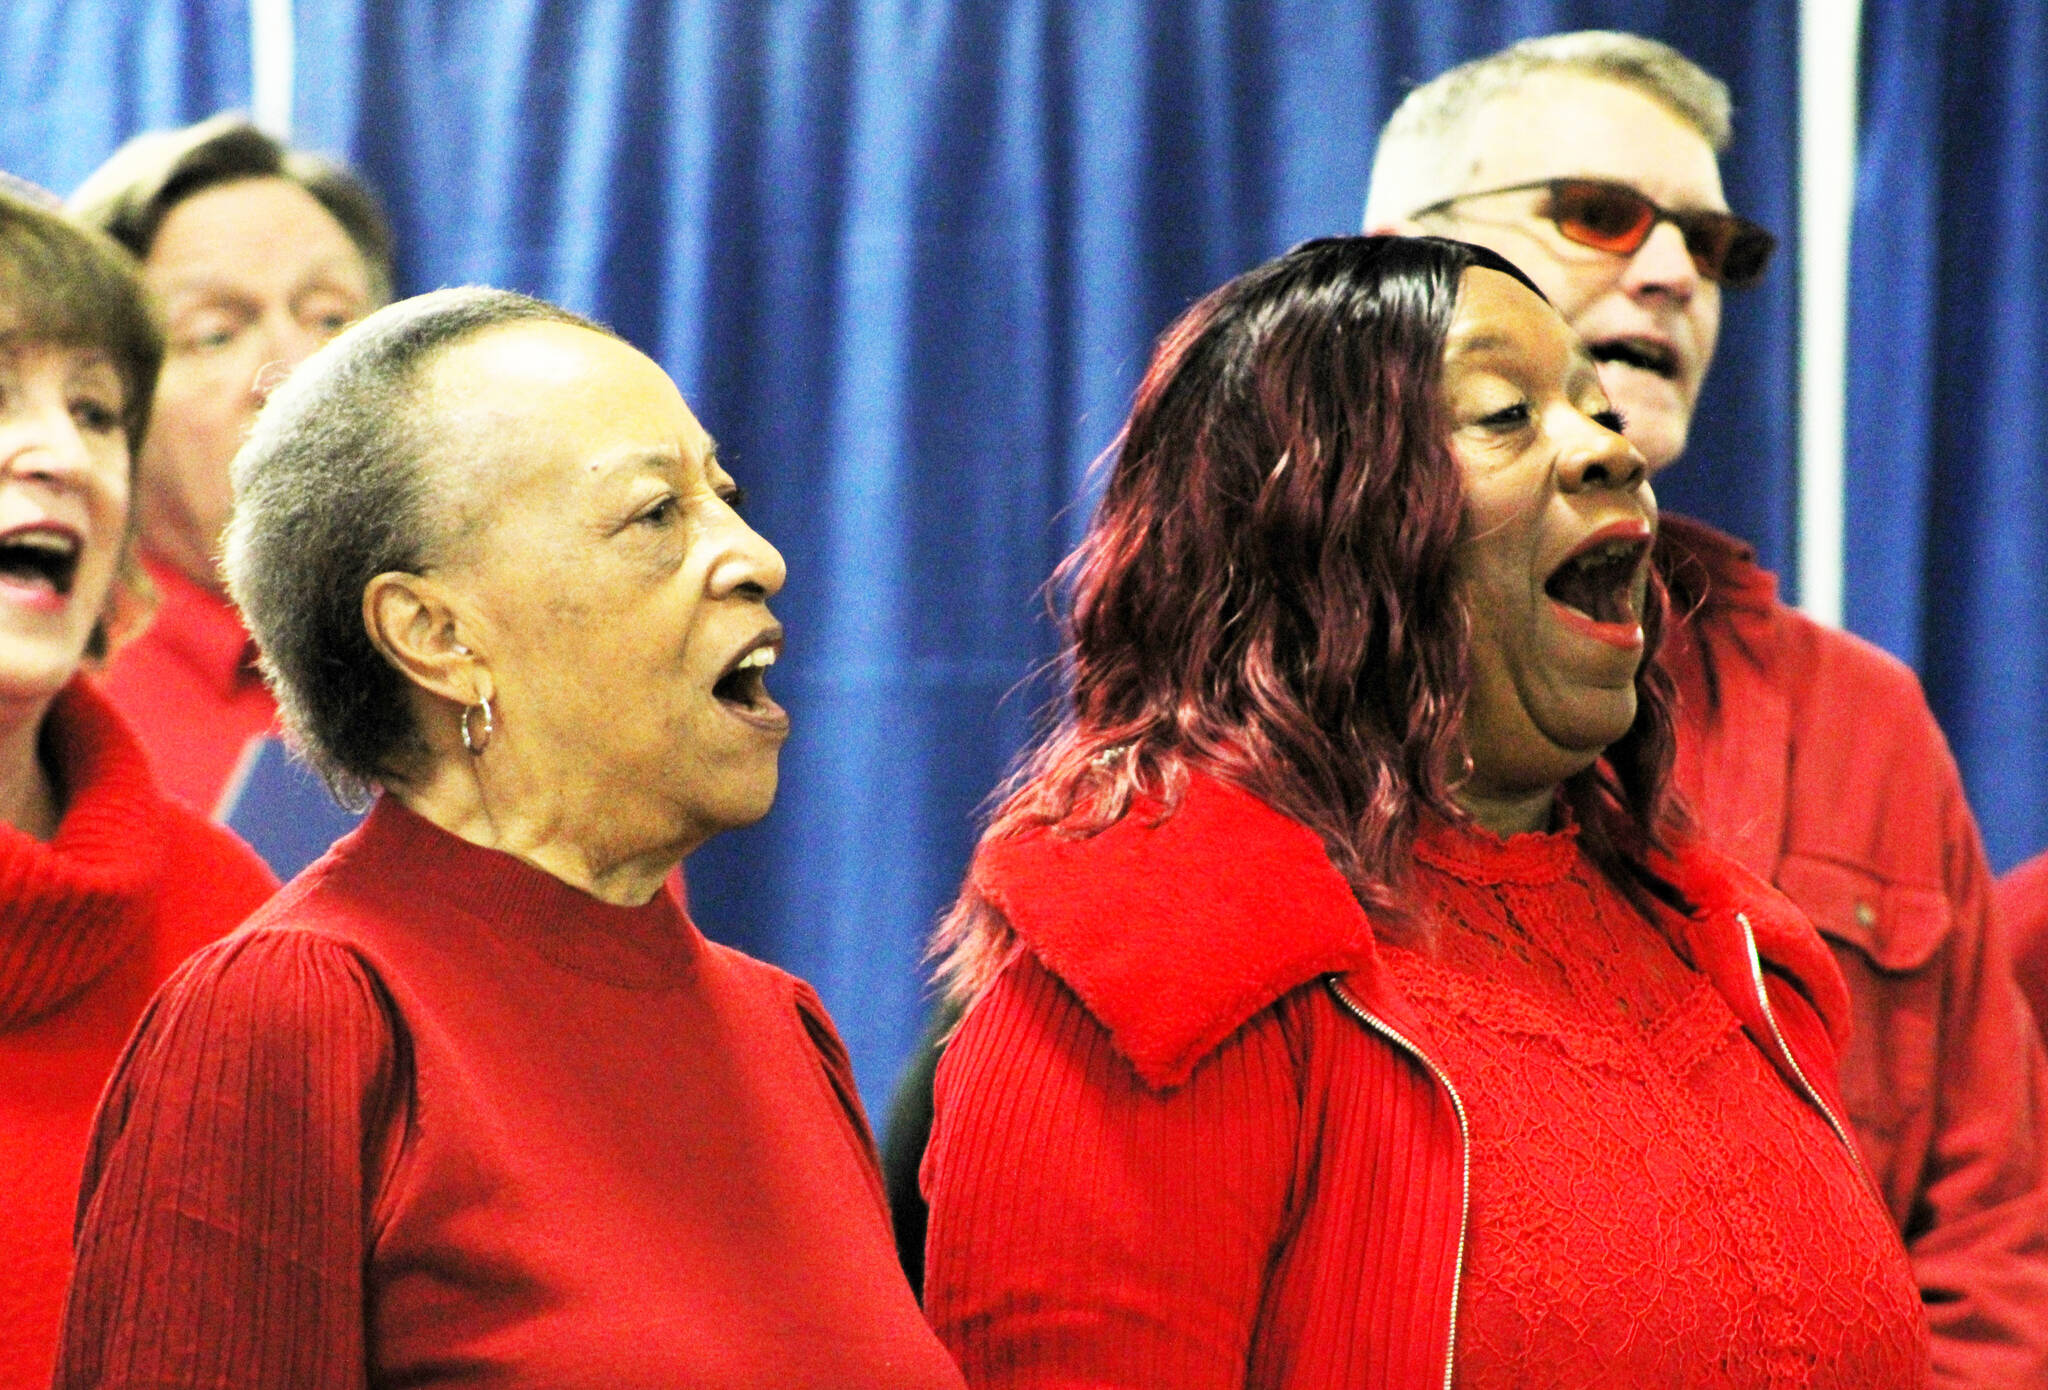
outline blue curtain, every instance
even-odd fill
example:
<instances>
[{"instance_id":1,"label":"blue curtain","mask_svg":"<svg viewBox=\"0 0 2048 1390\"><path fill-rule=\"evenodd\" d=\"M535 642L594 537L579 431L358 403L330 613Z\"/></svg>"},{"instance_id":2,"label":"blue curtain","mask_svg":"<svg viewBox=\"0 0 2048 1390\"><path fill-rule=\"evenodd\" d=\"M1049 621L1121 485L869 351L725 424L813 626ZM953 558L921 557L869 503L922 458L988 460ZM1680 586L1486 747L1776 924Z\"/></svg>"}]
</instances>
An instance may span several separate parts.
<instances>
[{"instance_id":1,"label":"blue curtain","mask_svg":"<svg viewBox=\"0 0 2048 1390\"><path fill-rule=\"evenodd\" d=\"M9 0L0 7L0 168L61 194L69 192L127 136L143 129L190 122L223 108L248 105L250 88L247 0Z\"/></svg>"},{"instance_id":2,"label":"blue curtain","mask_svg":"<svg viewBox=\"0 0 2048 1390\"><path fill-rule=\"evenodd\" d=\"M1866 0L1861 148L1851 266L1846 594L1848 623L1917 667L1957 754L1994 863L2004 868L2048 844L2048 628L2041 613L2048 567L2048 194L2048 12L2023 0Z\"/></svg>"},{"instance_id":3,"label":"blue curtain","mask_svg":"<svg viewBox=\"0 0 2048 1390\"><path fill-rule=\"evenodd\" d=\"M1739 137L1724 166L1735 205L1793 238L1795 0L1539 4L1489 0L1098 0L899 0L327 0L298 7L297 137L351 159L386 191L398 229L405 289L484 280L537 292L609 321L672 371L752 495L754 521L787 555L789 653L772 682L796 719L778 807L761 826L713 841L688 866L693 909L706 929L816 982L848 1038L870 1106L879 1102L921 1024L923 942L959 882L981 803L1032 726L1052 637L1038 590L1087 517L1090 463L1112 439L1154 335L1201 291L1306 237L1356 229L1376 129L1412 82L1529 33L1612 24L1670 39L1732 83ZM50 149L59 120L1 126L0 163L65 189L133 127L245 101L246 55L224 22L197 25L189 47L163 56L121 25L66 27L77 5L9 14L51 58L30 62L12 41L0 59L6 92L36 91L44 73L79 73L45 101L78 108L69 149ZM1793 288L1790 256L1765 286L1733 300L1690 459L1659 482L1665 502L1741 532L1786 570L1794 527ZM143 59L180 104L138 106L124 88ZM107 0L109 17L151 9Z\"/></svg>"}]
</instances>

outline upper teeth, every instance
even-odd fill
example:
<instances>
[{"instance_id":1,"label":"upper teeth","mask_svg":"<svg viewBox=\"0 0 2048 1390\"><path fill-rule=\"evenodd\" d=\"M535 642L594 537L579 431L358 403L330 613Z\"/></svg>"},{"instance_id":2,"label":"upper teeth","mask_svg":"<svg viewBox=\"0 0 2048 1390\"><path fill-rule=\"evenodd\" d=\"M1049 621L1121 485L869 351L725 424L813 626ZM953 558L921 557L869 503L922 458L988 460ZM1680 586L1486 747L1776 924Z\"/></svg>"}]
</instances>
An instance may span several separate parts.
<instances>
[{"instance_id":1,"label":"upper teeth","mask_svg":"<svg viewBox=\"0 0 2048 1390\"><path fill-rule=\"evenodd\" d=\"M41 530L31 530L16 533L5 538L6 543L43 550L58 555L67 556L75 552L77 545L75 538L57 532Z\"/></svg>"},{"instance_id":2,"label":"upper teeth","mask_svg":"<svg viewBox=\"0 0 2048 1390\"><path fill-rule=\"evenodd\" d=\"M769 646L763 646L753 650L735 664L734 670L765 668L776 663L776 650Z\"/></svg>"}]
</instances>

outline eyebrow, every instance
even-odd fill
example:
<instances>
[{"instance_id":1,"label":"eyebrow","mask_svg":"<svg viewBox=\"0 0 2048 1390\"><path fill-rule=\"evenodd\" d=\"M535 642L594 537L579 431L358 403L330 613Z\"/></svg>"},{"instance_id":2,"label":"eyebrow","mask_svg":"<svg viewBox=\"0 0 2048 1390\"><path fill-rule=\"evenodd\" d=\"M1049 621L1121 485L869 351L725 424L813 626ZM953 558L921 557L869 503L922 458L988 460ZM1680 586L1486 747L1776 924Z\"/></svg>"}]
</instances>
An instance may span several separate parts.
<instances>
[{"instance_id":1,"label":"eyebrow","mask_svg":"<svg viewBox=\"0 0 2048 1390\"><path fill-rule=\"evenodd\" d=\"M601 459L592 468L608 477L631 471L665 471L685 463L680 445L671 450L661 447L635 447ZM706 469L720 465L720 457L717 442L713 440L708 443L703 459Z\"/></svg>"},{"instance_id":2,"label":"eyebrow","mask_svg":"<svg viewBox=\"0 0 2048 1390\"><path fill-rule=\"evenodd\" d=\"M0 328L0 354L10 358L42 348L76 352L83 360L83 365L89 369L104 367L118 378L121 374L111 354L101 345L60 334L54 335L32 331L23 324Z\"/></svg>"},{"instance_id":3,"label":"eyebrow","mask_svg":"<svg viewBox=\"0 0 2048 1390\"><path fill-rule=\"evenodd\" d=\"M249 298L251 293L238 283L207 270L173 277L162 291L166 297L173 294L221 295L230 298ZM346 257L337 255L316 263L295 284L293 293L302 292L308 288L325 288L324 278L336 270L345 271L349 263ZM344 286L334 285L338 289L349 289Z\"/></svg>"},{"instance_id":4,"label":"eyebrow","mask_svg":"<svg viewBox=\"0 0 2048 1390\"><path fill-rule=\"evenodd\" d=\"M1514 346L1507 337L1497 334L1488 333L1453 340L1447 346L1446 357L1457 357L1509 350Z\"/></svg>"},{"instance_id":5,"label":"eyebrow","mask_svg":"<svg viewBox=\"0 0 2048 1390\"><path fill-rule=\"evenodd\" d=\"M644 448L636 447L602 458L592 465L594 471L613 476L630 471L662 471L675 467L680 460L679 453L656 448Z\"/></svg>"}]
</instances>

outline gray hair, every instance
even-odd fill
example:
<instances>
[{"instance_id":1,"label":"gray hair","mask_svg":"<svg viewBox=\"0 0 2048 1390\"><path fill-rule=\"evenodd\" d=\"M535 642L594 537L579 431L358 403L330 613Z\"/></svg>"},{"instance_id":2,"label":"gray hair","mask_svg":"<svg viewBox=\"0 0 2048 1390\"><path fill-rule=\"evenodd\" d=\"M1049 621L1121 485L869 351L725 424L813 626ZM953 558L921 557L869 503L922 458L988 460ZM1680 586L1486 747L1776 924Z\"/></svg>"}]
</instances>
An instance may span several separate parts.
<instances>
[{"instance_id":1,"label":"gray hair","mask_svg":"<svg viewBox=\"0 0 2048 1390\"><path fill-rule=\"evenodd\" d=\"M236 503L225 541L224 574L260 648L261 663L295 745L344 804L356 804L409 756L424 750L409 704L410 682L385 660L368 635L362 612L364 588L378 573L421 571L444 536L429 459L439 439L418 404L425 369L440 353L491 328L516 323L560 323L614 336L603 326L546 302L509 291L472 287L437 291L398 302L364 318L306 360L271 397L230 467Z\"/></svg>"},{"instance_id":2,"label":"gray hair","mask_svg":"<svg viewBox=\"0 0 2048 1390\"><path fill-rule=\"evenodd\" d=\"M1667 44L1634 34L1602 29L1531 38L1447 71L1411 91L1397 108L1380 135L1368 192L1365 221L1367 230L1410 215L1419 207L1464 190L1442 187L1449 149L1482 108L1535 76L1560 73L1601 79L1634 89L1664 105L1698 132L1719 155L1731 139L1731 100L1725 84Z\"/></svg>"},{"instance_id":3,"label":"gray hair","mask_svg":"<svg viewBox=\"0 0 2048 1390\"><path fill-rule=\"evenodd\" d=\"M342 165L317 154L287 146L255 127L241 114L229 112L183 128L143 132L129 139L74 192L68 206L76 217L121 242L138 260L146 260L162 223L179 203L214 187L253 178L281 178L304 189L340 224L360 255L368 272L373 302L381 304L390 298L394 280L393 240L383 208L369 185Z\"/></svg>"}]
</instances>

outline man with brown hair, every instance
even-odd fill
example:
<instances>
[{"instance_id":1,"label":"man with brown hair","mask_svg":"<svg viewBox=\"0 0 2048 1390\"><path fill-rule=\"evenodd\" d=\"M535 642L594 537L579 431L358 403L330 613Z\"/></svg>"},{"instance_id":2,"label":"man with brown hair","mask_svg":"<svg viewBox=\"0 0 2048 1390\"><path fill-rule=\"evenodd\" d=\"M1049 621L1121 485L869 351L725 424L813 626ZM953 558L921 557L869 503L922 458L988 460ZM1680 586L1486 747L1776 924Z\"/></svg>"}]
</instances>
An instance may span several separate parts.
<instances>
[{"instance_id":1,"label":"man with brown hair","mask_svg":"<svg viewBox=\"0 0 2048 1390\"><path fill-rule=\"evenodd\" d=\"M276 707L254 667L250 643L217 571L219 544L232 504L227 467L268 392L317 346L391 297L393 272L390 236L375 197L357 177L323 158L289 148L237 116L226 115L183 129L145 133L124 144L71 198L71 210L134 253L167 328L167 350L151 423L140 453L137 506L144 563L163 600L154 625L107 672L106 689L137 729L164 786L201 809L228 819L238 770L274 726ZM273 862L283 875L298 865Z\"/></svg>"}]
</instances>

